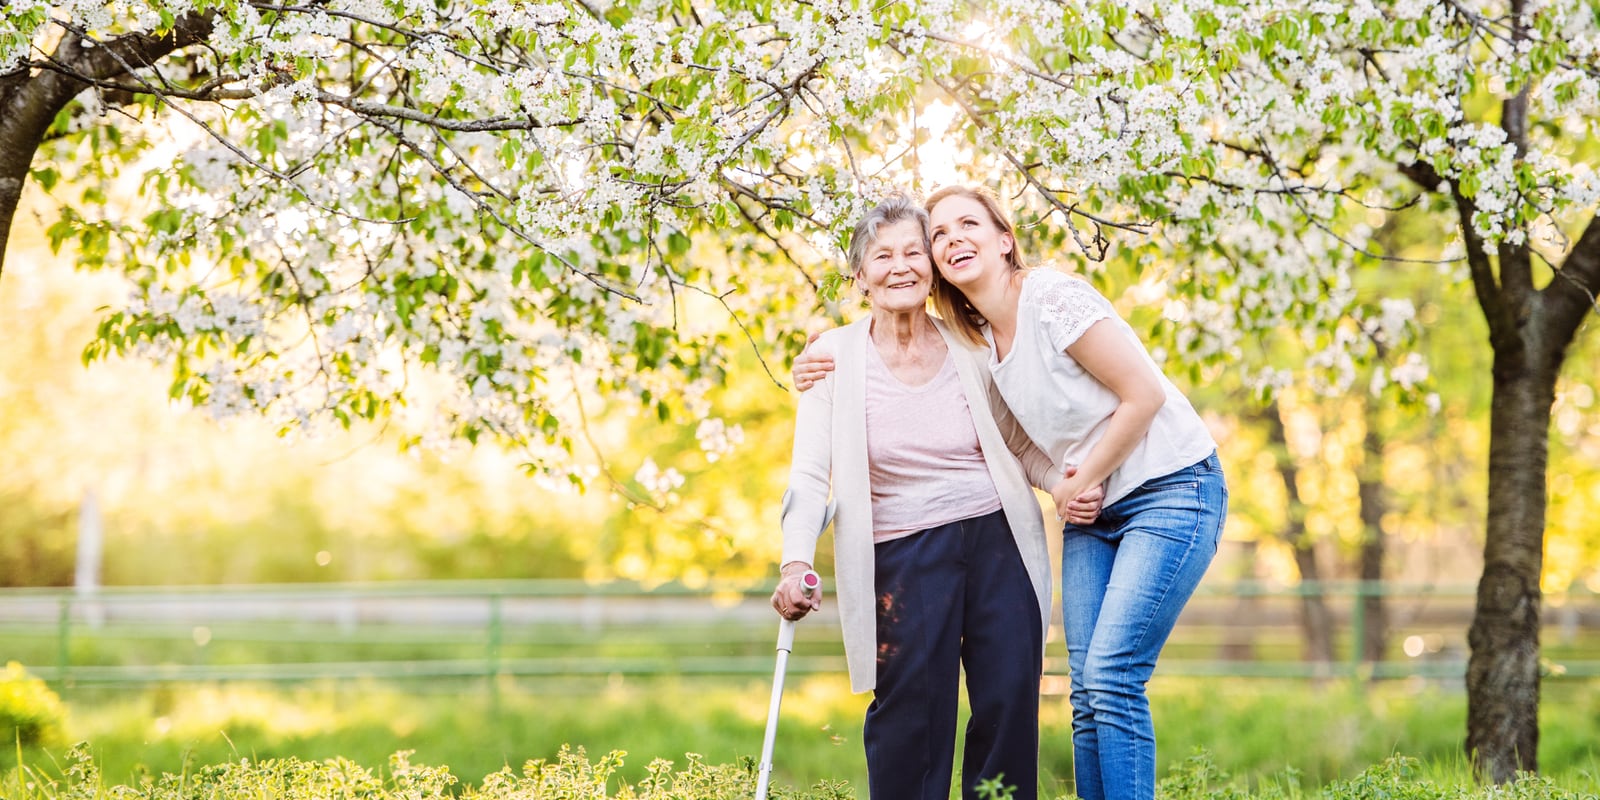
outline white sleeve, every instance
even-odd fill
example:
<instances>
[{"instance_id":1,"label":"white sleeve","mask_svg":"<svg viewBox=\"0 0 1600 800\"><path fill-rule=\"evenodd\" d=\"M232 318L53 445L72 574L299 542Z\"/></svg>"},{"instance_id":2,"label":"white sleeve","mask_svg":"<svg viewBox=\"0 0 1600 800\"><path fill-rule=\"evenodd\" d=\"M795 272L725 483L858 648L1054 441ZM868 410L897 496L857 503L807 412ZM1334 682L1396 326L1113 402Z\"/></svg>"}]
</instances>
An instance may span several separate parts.
<instances>
[{"instance_id":1,"label":"white sleeve","mask_svg":"<svg viewBox=\"0 0 1600 800\"><path fill-rule=\"evenodd\" d=\"M1116 312L1107 299L1085 281L1058 273L1049 273L1036 278L1043 282L1032 299L1039 309L1040 319L1056 352L1064 351L1073 344L1096 322L1102 319L1115 318Z\"/></svg>"},{"instance_id":2,"label":"white sleeve","mask_svg":"<svg viewBox=\"0 0 1600 800\"><path fill-rule=\"evenodd\" d=\"M788 488L783 499L781 517L783 536L782 556L779 565L800 561L814 565L815 550L828 514L831 473L831 430L834 387L834 373L830 372L800 396L797 411Z\"/></svg>"}]
</instances>

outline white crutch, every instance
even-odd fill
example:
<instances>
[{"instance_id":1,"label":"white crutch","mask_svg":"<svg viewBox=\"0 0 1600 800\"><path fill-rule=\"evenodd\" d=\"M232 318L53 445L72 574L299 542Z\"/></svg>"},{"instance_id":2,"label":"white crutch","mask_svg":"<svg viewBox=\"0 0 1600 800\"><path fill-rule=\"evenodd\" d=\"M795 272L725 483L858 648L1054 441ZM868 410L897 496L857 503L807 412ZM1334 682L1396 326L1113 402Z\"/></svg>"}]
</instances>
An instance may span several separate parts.
<instances>
[{"instance_id":1,"label":"white crutch","mask_svg":"<svg viewBox=\"0 0 1600 800\"><path fill-rule=\"evenodd\" d=\"M788 658L792 650L795 632L795 622L784 617L780 622L776 653L776 665L762 752L758 770L758 779L755 800L766 800L772 768L772 758ZM809 570L801 575L802 593L809 598L821 585L820 575ZM834 507L831 502L821 528L826 529L833 516Z\"/></svg>"}]
</instances>

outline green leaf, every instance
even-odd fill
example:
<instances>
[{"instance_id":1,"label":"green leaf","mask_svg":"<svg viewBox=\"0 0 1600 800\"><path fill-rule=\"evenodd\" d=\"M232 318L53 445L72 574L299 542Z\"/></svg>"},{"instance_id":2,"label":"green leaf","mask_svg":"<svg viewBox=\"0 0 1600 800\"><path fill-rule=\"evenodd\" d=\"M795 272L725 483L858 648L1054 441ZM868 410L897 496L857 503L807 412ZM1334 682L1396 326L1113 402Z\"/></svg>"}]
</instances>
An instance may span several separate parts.
<instances>
[{"instance_id":1,"label":"green leaf","mask_svg":"<svg viewBox=\"0 0 1600 800\"><path fill-rule=\"evenodd\" d=\"M62 243L77 234L78 228L76 222L65 215L47 229L47 234L50 241L50 246L53 253L59 254Z\"/></svg>"},{"instance_id":2,"label":"green leaf","mask_svg":"<svg viewBox=\"0 0 1600 800\"><path fill-rule=\"evenodd\" d=\"M46 167L33 170L31 174L34 180L47 192L53 189L58 184L60 177L60 172L53 167Z\"/></svg>"}]
</instances>

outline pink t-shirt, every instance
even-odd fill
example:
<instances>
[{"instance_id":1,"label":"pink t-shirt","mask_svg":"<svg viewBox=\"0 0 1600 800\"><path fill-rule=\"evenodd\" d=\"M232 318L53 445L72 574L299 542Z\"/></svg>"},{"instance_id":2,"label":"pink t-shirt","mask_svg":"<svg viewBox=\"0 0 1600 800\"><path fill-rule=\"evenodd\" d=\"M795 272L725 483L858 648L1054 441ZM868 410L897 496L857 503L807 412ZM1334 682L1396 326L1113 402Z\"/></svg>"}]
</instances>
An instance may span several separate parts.
<instances>
[{"instance_id":1,"label":"pink t-shirt","mask_svg":"<svg viewBox=\"0 0 1600 800\"><path fill-rule=\"evenodd\" d=\"M986 464L954 362L948 354L936 377L921 386L907 386L896 379L874 346L869 341L866 374L866 426L869 475L875 543L897 539L926 529L999 510L1002 503Z\"/></svg>"}]
</instances>

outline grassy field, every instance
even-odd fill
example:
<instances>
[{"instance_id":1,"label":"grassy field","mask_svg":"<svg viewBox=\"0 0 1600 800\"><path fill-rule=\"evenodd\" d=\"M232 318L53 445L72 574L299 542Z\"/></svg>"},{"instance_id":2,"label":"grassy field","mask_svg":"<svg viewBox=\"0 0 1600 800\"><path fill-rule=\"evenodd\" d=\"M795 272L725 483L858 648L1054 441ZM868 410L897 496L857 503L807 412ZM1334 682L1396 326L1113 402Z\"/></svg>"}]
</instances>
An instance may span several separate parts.
<instances>
[{"instance_id":1,"label":"grassy field","mask_svg":"<svg viewBox=\"0 0 1600 800\"><path fill-rule=\"evenodd\" d=\"M340 757L368 766L385 765L396 751L410 750L416 764L445 765L459 781L475 785L506 766L518 771L528 759L553 759L564 745L584 748L591 759L619 749L629 753L616 774L628 783L646 779L649 762L662 757L684 765L692 752L709 764L736 764L759 755L769 685L765 679L614 679L597 681L501 683L474 681L397 684L323 684L296 686L167 686L144 690L76 690L68 695L67 741L85 741L106 783L133 783L145 776L191 771L200 765L290 757L312 761ZM1319 686L1301 681L1160 678L1151 685L1164 773L1203 748L1211 764L1243 786L1311 790L1354 777L1396 754L1419 758L1425 773L1460 782L1468 774L1461 750L1466 704L1460 691L1417 683L1390 682L1358 691L1343 682ZM841 780L864 793L865 771L859 735L867 697L850 695L841 677L813 677L790 682L777 749L775 780L794 787ZM1548 683L1542 721L1541 767L1558 786L1591 791L1600 786L1600 686ZM1047 797L1070 792L1070 718L1064 697L1050 697L1044 706L1042 754ZM0 765L13 766L18 757L41 774L59 773L67 762L65 744L0 754Z\"/></svg>"}]
</instances>

